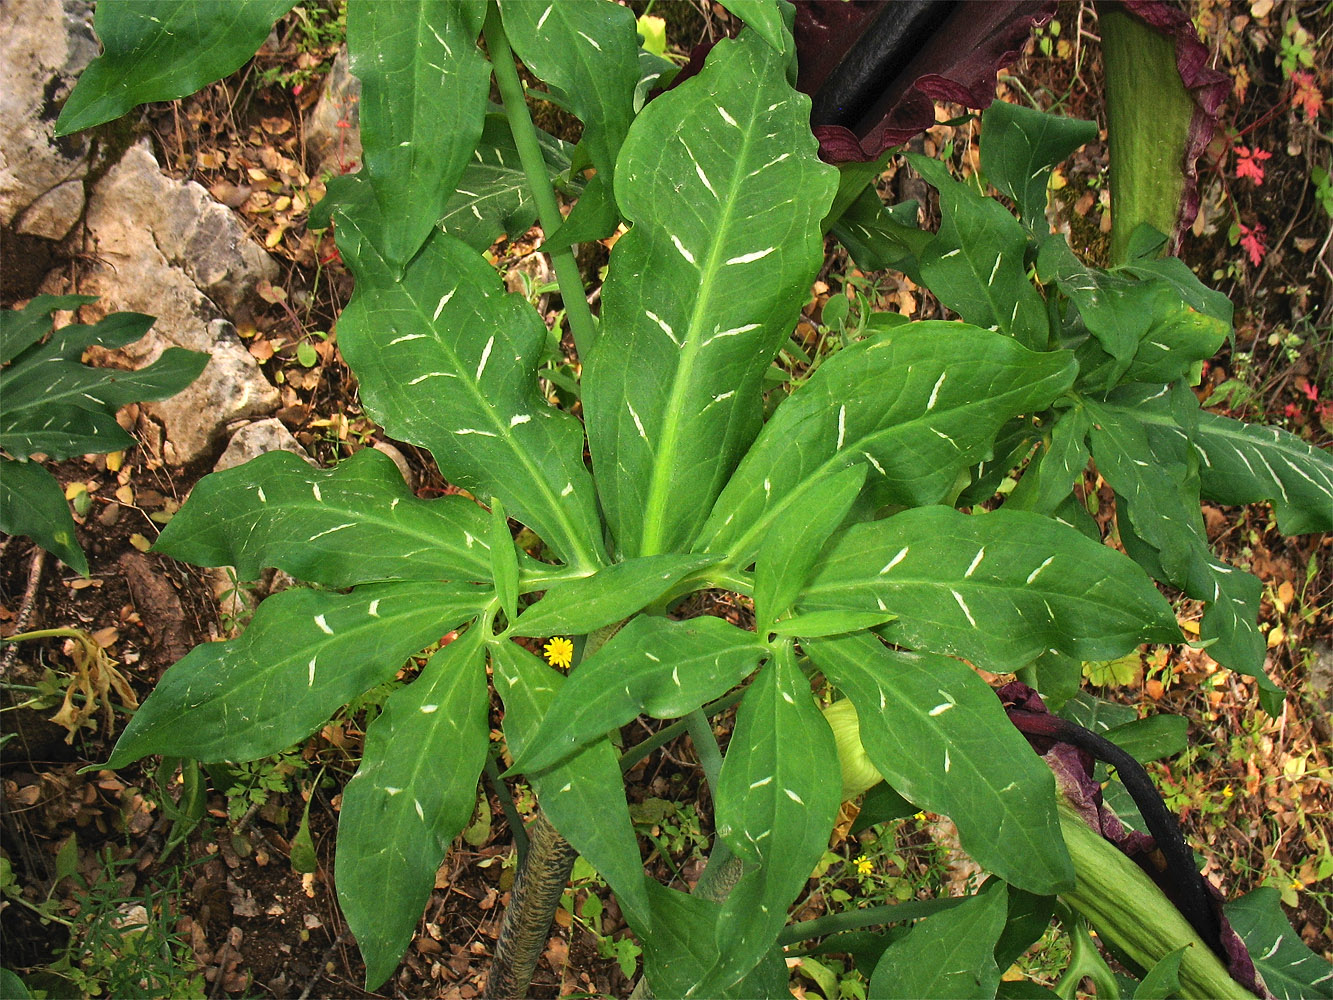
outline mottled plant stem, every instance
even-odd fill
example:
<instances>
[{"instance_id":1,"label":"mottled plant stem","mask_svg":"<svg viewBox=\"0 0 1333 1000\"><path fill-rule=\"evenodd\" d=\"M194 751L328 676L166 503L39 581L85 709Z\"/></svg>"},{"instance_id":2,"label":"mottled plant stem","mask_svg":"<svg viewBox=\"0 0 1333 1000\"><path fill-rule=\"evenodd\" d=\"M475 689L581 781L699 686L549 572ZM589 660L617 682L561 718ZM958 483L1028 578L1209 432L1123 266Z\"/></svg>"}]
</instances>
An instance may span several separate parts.
<instances>
[{"instance_id":1,"label":"mottled plant stem","mask_svg":"<svg viewBox=\"0 0 1333 1000\"><path fill-rule=\"evenodd\" d=\"M538 214L543 232L550 236L563 221L550 181L509 45L497 7L491 3L485 23L484 34L504 109ZM585 360L596 337L596 325L589 308L580 273L571 246L549 251L577 352Z\"/></svg>"},{"instance_id":2,"label":"mottled plant stem","mask_svg":"<svg viewBox=\"0 0 1333 1000\"><path fill-rule=\"evenodd\" d=\"M548 936L557 906L571 874L577 853L540 811L528 830L528 849L524 863L519 868L502 921L483 997L487 1000L514 1000L525 997Z\"/></svg>"}]
</instances>

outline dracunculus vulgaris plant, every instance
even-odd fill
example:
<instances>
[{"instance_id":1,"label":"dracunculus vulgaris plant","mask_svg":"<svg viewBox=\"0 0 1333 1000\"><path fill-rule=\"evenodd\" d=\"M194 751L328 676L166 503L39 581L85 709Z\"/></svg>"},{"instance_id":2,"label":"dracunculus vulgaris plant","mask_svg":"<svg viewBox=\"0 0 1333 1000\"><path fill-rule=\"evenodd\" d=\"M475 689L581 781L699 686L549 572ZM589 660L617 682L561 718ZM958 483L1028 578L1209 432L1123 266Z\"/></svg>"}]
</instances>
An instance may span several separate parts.
<instances>
[{"instance_id":1,"label":"dracunculus vulgaris plant","mask_svg":"<svg viewBox=\"0 0 1333 1000\"><path fill-rule=\"evenodd\" d=\"M998 104L983 119L982 170L1018 215L921 155L909 161L940 194L939 232L859 191L865 182L820 161L796 70L786 4L731 1L748 28L710 51L700 72L649 102L664 67L640 52L633 13L611 2L350 1L347 13L351 68L360 78L364 171L331 186L325 208L357 287L336 328L366 407L393 437L422 446L469 496L418 499L383 455L368 449L325 471L280 452L202 480L159 540L158 551L201 565L233 565L242 579L275 565L308 584L267 598L239 638L199 647L168 671L116 744L109 767L157 753L206 761L255 759L290 746L426 649L425 663L368 728L360 768L343 793L335 865L338 898L376 987L394 972L431 892L436 868L474 810L481 771L491 770L489 693L503 704L503 755L539 798L487 983L490 996L523 996L575 855L606 879L644 952L642 994L708 997L786 996L785 947L838 930L923 920L869 957L874 996L996 996L1001 974L1058 914L1076 932L1090 919L1155 988L1264 990L1221 972L1177 975L1183 955L1213 951L1191 926L1170 935L1115 934L1137 914L1165 913L1141 882L1088 876L1103 836L1073 834L1052 774L974 668L1017 673L1057 711L1076 712L1082 664L1183 637L1154 576L1205 601L1202 638L1219 661L1264 683L1270 708L1281 695L1263 675L1257 580L1218 559L1204 536L1198 499L1271 502L1286 532L1333 528L1333 466L1326 455L1283 432L1201 411L1189 379L1229 334L1230 305L1139 229L1122 267L1089 267L1044 222L1049 170L1096 133L1091 124ZM788 927L788 914L825 848L844 792L837 739L818 705L829 690L854 705L863 752L883 782L867 806L880 820L922 809L948 815L989 880L969 897L861 910ZM100 4L95 25L106 47L64 107L61 131L91 126L144 101L177 96L239 66L290 4L255 2ZM855 254L885 259L934 291L961 319L914 323L882 313L792 388L774 374L831 231ZM689 731L713 800L713 852L692 893L647 878L621 775L671 733ZM579 363L579 416L554 404L538 378L549 333L527 301L506 293L483 251L536 218L546 233ZM585 128L574 149L533 128L514 56ZM1075 489L1091 457L1115 493L1123 553L1105 544ZM672 611L702 588L723 588L753 601L755 630ZM620 226L594 318L571 248ZM1148 759L1181 747L1140 724L1110 735ZM1243 931L1258 941L1283 920L1270 899L1250 896ZM641 715L670 722L650 744L625 745L620 730ZM573 641L568 675L529 650L555 636ZM1299 978L1289 952L1274 948L1259 972ZM542 539L535 555L516 548L511 520ZM711 719L736 706L724 753ZM1084 932L1074 983L1093 962Z\"/></svg>"}]
</instances>

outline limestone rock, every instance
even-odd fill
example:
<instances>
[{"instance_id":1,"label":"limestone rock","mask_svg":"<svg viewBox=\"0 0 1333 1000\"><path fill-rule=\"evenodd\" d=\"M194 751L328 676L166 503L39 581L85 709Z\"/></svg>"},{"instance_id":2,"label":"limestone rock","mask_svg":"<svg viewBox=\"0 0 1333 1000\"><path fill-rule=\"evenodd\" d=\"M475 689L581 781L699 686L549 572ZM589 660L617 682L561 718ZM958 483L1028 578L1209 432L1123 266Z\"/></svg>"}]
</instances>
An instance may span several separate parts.
<instances>
[{"instance_id":1,"label":"limestone rock","mask_svg":"<svg viewBox=\"0 0 1333 1000\"><path fill-rule=\"evenodd\" d=\"M8 230L56 241L65 237L78 219L84 203L82 178L87 174L89 140L82 134L56 139L52 127L77 76L98 52L98 44L92 31L92 4L84 0L8 0L0 8L0 66L4 66L4 86L0 88L0 223Z\"/></svg>"},{"instance_id":2,"label":"limestone rock","mask_svg":"<svg viewBox=\"0 0 1333 1000\"><path fill-rule=\"evenodd\" d=\"M214 467L214 471L218 472L237 467L265 453L278 450L287 451L300 456L312 465L316 464L288 429L276 417L246 423L234 432L228 445Z\"/></svg>"},{"instance_id":3,"label":"limestone rock","mask_svg":"<svg viewBox=\"0 0 1333 1000\"><path fill-rule=\"evenodd\" d=\"M325 79L321 95L314 109L306 120L306 148L315 167L310 174L317 177L325 173L335 176L360 170L362 158L362 148L359 135L359 104L361 89L360 81L350 73L347 50L345 44L332 64Z\"/></svg>"}]
</instances>

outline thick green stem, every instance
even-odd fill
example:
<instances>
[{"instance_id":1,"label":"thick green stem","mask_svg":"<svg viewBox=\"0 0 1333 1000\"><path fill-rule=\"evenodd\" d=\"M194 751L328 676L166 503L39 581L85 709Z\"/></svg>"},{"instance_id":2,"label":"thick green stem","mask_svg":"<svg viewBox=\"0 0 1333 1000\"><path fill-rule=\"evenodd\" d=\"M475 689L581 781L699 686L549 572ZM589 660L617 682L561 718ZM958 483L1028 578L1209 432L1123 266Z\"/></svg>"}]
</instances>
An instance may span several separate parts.
<instances>
[{"instance_id":1,"label":"thick green stem","mask_svg":"<svg viewBox=\"0 0 1333 1000\"><path fill-rule=\"evenodd\" d=\"M491 4L483 31L506 115L544 233L550 236L563 221L552 187L510 48L497 6ZM588 305L579 270L572 249L565 247L550 252L576 349L581 359L585 359L596 337L596 325Z\"/></svg>"},{"instance_id":2,"label":"thick green stem","mask_svg":"<svg viewBox=\"0 0 1333 1000\"><path fill-rule=\"evenodd\" d=\"M924 918L940 912L962 902L967 897L951 897L947 899L915 901L850 910L794 924L784 928L777 939L778 946L785 946L804 940L825 937L839 932Z\"/></svg>"},{"instance_id":3,"label":"thick green stem","mask_svg":"<svg viewBox=\"0 0 1333 1000\"><path fill-rule=\"evenodd\" d=\"M512 832L519 866L525 863L528 846L528 837L500 771L499 766L493 754L488 752L484 765L485 773L500 802L504 814Z\"/></svg>"},{"instance_id":4,"label":"thick green stem","mask_svg":"<svg viewBox=\"0 0 1333 1000\"><path fill-rule=\"evenodd\" d=\"M620 765L622 772L626 772L655 750L670 742L686 730L688 720L682 719L663 728L641 742L627 749L620 758ZM740 688L705 706L700 710L708 717L715 716L740 700L746 689Z\"/></svg>"},{"instance_id":5,"label":"thick green stem","mask_svg":"<svg viewBox=\"0 0 1333 1000\"><path fill-rule=\"evenodd\" d=\"M556 909L572 872L577 853L540 811L528 830L529 845L525 863L519 868L501 924L484 994L487 1000L506 1000L528 996L532 977L547 940Z\"/></svg>"}]
</instances>

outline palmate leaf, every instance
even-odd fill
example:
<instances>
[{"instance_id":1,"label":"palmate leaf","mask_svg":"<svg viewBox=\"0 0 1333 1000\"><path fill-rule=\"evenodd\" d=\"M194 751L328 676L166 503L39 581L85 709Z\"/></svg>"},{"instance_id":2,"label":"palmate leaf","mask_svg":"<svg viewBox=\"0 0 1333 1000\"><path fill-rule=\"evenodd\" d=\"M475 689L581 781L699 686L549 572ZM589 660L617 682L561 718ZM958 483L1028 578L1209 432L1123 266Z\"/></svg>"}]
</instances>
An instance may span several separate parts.
<instances>
[{"instance_id":1,"label":"palmate leaf","mask_svg":"<svg viewBox=\"0 0 1333 1000\"><path fill-rule=\"evenodd\" d=\"M490 574L486 513L472 501L458 495L429 501L416 498L407 487L396 465L384 454L368 447L330 470L316 470L296 455L281 451L267 453L239 467L204 477L159 537L154 549L183 561L204 566L234 566L240 580L256 579L263 568L276 567L303 581L336 588L390 580L486 581Z\"/></svg>"},{"instance_id":2,"label":"palmate leaf","mask_svg":"<svg viewBox=\"0 0 1333 1000\"><path fill-rule=\"evenodd\" d=\"M555 696L535 735L525 742L522 754L515 751L515 767L526 771L547 767L644 713L655 718L678 718L725 693L752 672L768 649L752 632L739 629L718 618L704 617L678 622L657 616L643 615L634 618L573 672Z\"/></svg>"},{"instance_id":3,"label":"palmate leaf","mask_svg":"<svg viewBox=\"0 0 1333 1000\"><path fill-rule=\"evenodd\" d=\"M1050 648L1086 660L1111 659L1144 642L1178 642L1180 633L1171 609L1141 569L1124 556L1057 521L1024 512L1003 510L968 516L941 505L906 510L887 519L854 526L832 541L799 603L804 610L841 609L886 611L900 616L878 631L890 641L914 649L961 657L995 672L1016 669Z\"/></svg>"},{"instance_id":4,"label":"palmate leaf","mask_svg":"<svg viewBox=\"0 0 1333 1000\"><path fill-rule=\"evenodd\" d=\"M590 571L604 560L601 528L590 478L582 459L583 433L578 419L551 407L538 391L536 368L548 333L533 309L518 296L505 295L497 272L462 242L436 231L399 279L391 265L375 249L362 227L366 205L355 214L337 213L340 250L356 275L356 292L339 320L339 346L358 377L365 406L392 436L429 448L446 478L480 496L499 496L510 514L532 528L565 560Z\"/></svg>"},{"instance_id":5,"label":"palmate leaf","mask_svg":"<svg viewBox=\"0 0 1333 1000\"><path fill-rule=\"evenodd\" d=\"M1009 720L990 687L967 665L947 657L890 650L872 635L861 635L802 643L812 660L856 706L862 742L871 761L893 788L918 807L950 816L958 827L961 845L978 863L1016 886L1047 896L1072 879L1073 870L1059 833L1054 780L1050 769L1031 749Z\"/></svg>"},{"instance_id":6,"label":"palmate leaf","mask_svg":"<svg viewBox=\"0 0 1333 1000\"><path fill-rule=\"evenodd\" d=\"M119 117L137 105L187 96L236 70L260 48L276 21L294 5L294 0L231 0L227 4L202 0L139 0L97 5L93 25L104 51L85 69L56 122L55 133L63 136Z\"/></svg>"},{"instance_id":7,"label":"palmate leaf","mask_svg":"<svg viewBox=\"0 0 1333 1000\"><path fill-rule=\"evenodd\" d=\"M837 753L832 731L811 698L809 682L797 664L790 644L785 642L749 687L738 711L735 726L718 780L715 815L718 834L747 865L746 870L725 901L716 926L717 963L689 995L708 997L726 988L751 971L771 947L787 916L787 909L804 886L826 846L841 798Z\"/></svg>"},{"instance_id":8,"label":"palmate leaf","mask_svg":"<svg viewBox=\"0 0 1333 1000\"><path fill-rule=\"evenodd\" d=\"M1002 881L990 879L982 889L959 905L927 918L888 946L872 974L867 995L874 1000L987 1000L995 997L1003 970L996 965L994 950L1006 923L1007 889Z\"/></svg>"},{"instance_id":9,"label":"palmate leaf","mask_svg":"<svg viewBox=\"0 0 1333 1000\"><path fill-rule=\"evenodd\" d=\"M602 0L548 0L544 3L531 0L506 0L499 4L505 31L515 52L533 73L562 95L569 108L585 125L580 142L597 172L595 182L609 194L614 190L615 160L634 116L634 93L639 80L638 40L635 16L629 8ZM612 204L604 215L610 225L600 236L608 235L618 220Z\"/></svg>"},{"instance_id":10,"label":"palmate leaf","mask_svg":"<svg viewBox=\"0 0 1333 1000\"><path fill-rule=\"evenodd\" d=\"M493 599L492 591L463 584L400 582L362 586L346 594L302 589L285 590L261 602L249 627L235 640L200 645L169 669L122 733L106 766L115 769L154 752L204 761L246 761L277 753L307 736L338 708L380 682L392 677L412 655L475 615Z\"/></svg>"},{"instance_id":11,"label":"palmate leaf","mask_svg":"<svg viewBox=\"0 0 1333 1000\"><path fill-rule=\"evenodd\" d=\"M485 16L485 0L395 0L387 3L354 3L348 8L347 31L350 71L361 80L360 125L364 166L380 210L377 229L370 237L384 257L399 272L423 244L454 194L461 174L481 136L491 69L476 44Z\"/></svg>"},{"instance_id":12,"label":"palmate leaf","mask_svg":"<svg viewBox=\"0 0 1333 1000\"><path fill-rule=\"evenodd\" d=\"M939 193L942 220L936 237L919 255L920 273L925 284L968 323L1005 332L1027 347L1040 350L1047 348L1049 332L1045 301L1027 278L1028 237L1022 226L994 199L985 198L970 187L952 178L945 164L917 154L907 154L908 161Z\"/></svg>"},{"instance_id":13,"label":"palmate leaf","mask_svg":"<svg viewBox=\"0 0 1333 1000\"><path fill-rule=\"evenodd\" d=\"M345 787L338 825L336 871L339 903L367 965L367 989L374 990L392 973L411 940L434 885L434 876L451 843L474 813L478 779L489 748L488 692L481 630L473 628L433 655L416 680L393 693L368 729L360 768Z\"/></svg>"},{"instance_id":14,"label":"palmate leaf","mask_svg":"<svg viewBox=\"0 0 1333 1000\"><path fill-rule=\"evenodd\" d=\"M604 877L615 893L623 914L642 941L650 938L652 921L645 873L626 800L618 761L609 741L602 739L547 769L527 773L543 811L569 843ZM495 686L504 703L504 735L511 754L518 758L528 751L566 678L525 649L506 639L489 643Z\"/></svg>"},{"instance_id":15,"label":"palmate leaf","mask_svg":"<svg viewBox=\"0 0 1333 1000\"><path fill-rule=\"evenodd\" d=\"M696 547L728 555L736 565L746 566L783 511L802 508L806 491L821 478L850 465L868 463L866 494L875 505L940 503L965 469L988 457L998 432L1011 417L1044 409L1073 382L1076 370L1069 352L1034 353L1004 336L959 323L931 321L907 325L842 349L822 364L811 379L780 405L719 497Z\"/></svg>"},{"instance_id":16,"label":"palmate leaf","mask_svg":"<svg viewBox=\"0 0 1333 1000\"><path fill-rule=\"evenodd\" d=\"M55 555L72 569L84 576L90 574L86 556L75 540L75 526L69 505L58 482L52 474L35 462L20 462L0 456L0 530L9 535L23 535L29 537L43 549Z\"/></svg>"},{"instance_id":17,"label":"palmate leaf","mask_svg":"<svg viewBox=\"0 0 1333 1000\"><path fill-rule=\"evenodd\" d=\"M809 102L786 83L781 57L752 32L718 44L700 74L649 104L633 123L617 164L616 197L633 228L614 245L604 287L601 333L584 366L583 400L599 497L623 556L648 555L687 548L723 483L758 430L761 417L759 389L770 360L786 336L821 257L820 222L836 189L836 171L818 161L808 124Z\"/></svg>"}]
</instances>

